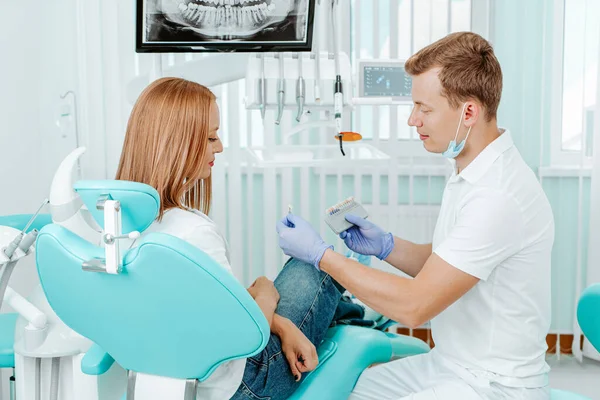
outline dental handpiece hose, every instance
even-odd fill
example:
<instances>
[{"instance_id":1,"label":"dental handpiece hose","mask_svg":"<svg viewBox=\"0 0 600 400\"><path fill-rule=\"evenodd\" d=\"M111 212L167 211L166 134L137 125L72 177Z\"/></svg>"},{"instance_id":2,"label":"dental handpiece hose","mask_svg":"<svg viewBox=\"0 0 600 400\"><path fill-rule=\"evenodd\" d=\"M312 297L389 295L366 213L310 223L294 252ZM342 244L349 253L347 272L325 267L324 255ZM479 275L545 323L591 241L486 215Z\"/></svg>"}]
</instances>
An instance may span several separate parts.
<instances>
[{"instance_id":1,"label":"dental handpiece hose","mask_svg":"<svg viewBox=\"0 0 600 400\"><path fill-rule=\"evenodd\" d=\"M10 279L18 260L8 262L0 278L0 310L4 301L4 296L6 292L8 285ZM25 236L18 246L21 251L25 254L28 254L31 247L34 243L37 237L38 233L37 229L34 229ZM22 232L18 235L21 236Z\"/></svg>"},{"instance_id":2,"label":"dental handpiece hose","mask_svg":"<svg viewBox=\"0 0 600 400\"><path fill-rule=\"evenodd\" d=\"M23 229L11 242L7 247L3 249L4 254L8 259L12 258L16 249L20 246L26 231L31 225L39 214L44 206L50 201L46 198L36 212L30 219L26 225ZM25 249L29 249L28 245ZM33 240L35 242L35 236ZM33 243L32 241L30 245Z\"/></svg>"},{"instance_id":3,"label":"dental handpiece hose","mask_svg":"<svg viewBox=\"0 0 600 400\"><path fill-rule=\"evenodd\" d=\"M275 122L279 126L283 113L284 104L285 98L285 91L284 68L284 57L283 59L284 54L280 52L279 57L279 69L278 92L278 113Z\"/></svg>"},{"instance_id":4,"label":"dental handpiece hose","mask_svg":"<svg viewBox=\"0 0 600 400\"><path fill-rule=\"evenodd\" d=\"M30 219L23 229L3 251L10 261L18 247L24 254L28 254L31 247L34 244L38 234L37 229L34 229L26 235L24 234L29 228L41 211L44 206L50 201L46 198L34 215ZM18 260L8 262L0 278L0 309L4 300L4 297L10 278Z\"/></svg>"},{"instance_id":5,"label":"dental handpiece hose","mask_svg":"<svg viewBox=\"0 0 600 400\"><path fill-rule=\"evenodd\" d=\"M11 259L14 253L19 246L24 235L23 232L19 232L15 238L10 242L8 246L3 249L3 251L5 255L8 259Z\"/></svg>"}]
</instances>

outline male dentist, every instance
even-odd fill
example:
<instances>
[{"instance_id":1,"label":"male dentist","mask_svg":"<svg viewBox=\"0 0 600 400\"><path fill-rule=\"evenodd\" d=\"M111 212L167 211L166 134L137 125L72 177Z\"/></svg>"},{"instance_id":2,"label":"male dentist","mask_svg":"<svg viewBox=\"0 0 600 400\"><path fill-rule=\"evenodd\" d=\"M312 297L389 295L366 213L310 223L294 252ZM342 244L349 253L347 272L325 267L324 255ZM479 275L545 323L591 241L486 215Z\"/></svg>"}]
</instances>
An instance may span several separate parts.
<instances>
[{"instance_id":1,"label":"male dentist","mask_svg":"<svg viewBox=\"0 0 600 400\"><path fill-rule=\"evenodd\" d=\"M310 263L329 274L369 307L413 329L430 320L435 347L430 353L399 360L367 369L360 378L350 400L416 399L549 399L548 376L549 367L545 361L546 339L550 324L550 303L551 251L554 239L554 225L551 207L535 175L521 157L508 130L498 128L496 118L502 90L502 72L491 45L476 33L462 32L451 34L416 53L404 65L413 80L412 95L414 106L407 124L416 127L425 149L453 160L454 172L446 185L432 244L416 244L394 236L366 220L351 216L346 219L355 225L341 235L348 247L358 253L375 256L414 278L405 278L364 266L335 252L305 220L289 214L277 226L280 246L287 255Z\"/></svg>"}]
</instances>

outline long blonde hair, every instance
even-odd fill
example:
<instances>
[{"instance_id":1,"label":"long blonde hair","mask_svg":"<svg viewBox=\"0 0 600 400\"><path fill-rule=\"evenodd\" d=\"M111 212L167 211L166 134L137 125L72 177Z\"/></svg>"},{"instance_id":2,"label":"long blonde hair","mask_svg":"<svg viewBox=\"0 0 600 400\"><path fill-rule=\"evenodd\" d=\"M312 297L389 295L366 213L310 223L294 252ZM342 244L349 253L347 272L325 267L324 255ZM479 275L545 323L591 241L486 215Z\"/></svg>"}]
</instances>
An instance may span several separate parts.
<instances>
[{"instance_id":1,"label":"long blonde hair","mask_svg":"<svg viewBox=\"0 0 600 400\"><path fill-rule=\"evenodd\" d=\"M158 220L162 219L164 212L172 208L194 208L208 215L210 208L212 178L203 179L199 178L203 166L206 162L204 156L208 142L210 108L216 97L209 89L197 83L178 78L162 78L151 83L140 95L130 115L116 179L145 183L155 188L159 193L161 202Z\"/></svg>"}]
</instances>

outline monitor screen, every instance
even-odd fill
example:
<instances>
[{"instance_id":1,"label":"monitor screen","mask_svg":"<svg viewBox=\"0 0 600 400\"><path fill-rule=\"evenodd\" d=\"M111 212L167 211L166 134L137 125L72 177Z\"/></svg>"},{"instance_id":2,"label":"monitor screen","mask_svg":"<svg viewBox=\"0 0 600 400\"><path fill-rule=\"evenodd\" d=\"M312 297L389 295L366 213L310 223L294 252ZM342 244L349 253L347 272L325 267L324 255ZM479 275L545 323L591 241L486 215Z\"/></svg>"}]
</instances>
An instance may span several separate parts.
<instances>
[{"instance_id":1,"label":"monitor screen","mask_svg":"<svg viewBox=\"0 0 600 400\"><path fill-rule=\"evenodd\" d=\"M312 46L315 0L137 0L136 51L141 52L255 52L310 51Z\"/></svg>"},{"instance_id":2,"label":"monitor screen","mask_svg":"<svg viewBox=\"0 0 600 400\"><path fill-rule=\"evenodd\" d=\"M410 76L406 74L403 63L370 63L366 62L362 64L361 79L362 84L361 93L361 97L383 97L406 98L411 98L412 81Z\"/></svg>"}]
</instances>

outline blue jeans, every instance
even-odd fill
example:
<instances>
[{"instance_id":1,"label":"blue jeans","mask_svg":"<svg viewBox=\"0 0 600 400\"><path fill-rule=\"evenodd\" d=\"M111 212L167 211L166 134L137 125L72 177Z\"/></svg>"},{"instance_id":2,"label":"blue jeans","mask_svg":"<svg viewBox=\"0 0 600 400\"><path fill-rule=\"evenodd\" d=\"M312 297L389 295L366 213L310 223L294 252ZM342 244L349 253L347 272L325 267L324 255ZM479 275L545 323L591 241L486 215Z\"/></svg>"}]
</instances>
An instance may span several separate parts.
<instances>
[{"instance_id":1,"label":"blue jeans","mask_svg":"<svg viewBox=\"0 0 600 400\"><path fill-rule=\"evenodd\" d=\"M280 316L287 318L293 322L316 347L321 343L332 320L340 299L341 294L334 284L331 277L313 266L291 258L286 264L274 283L280 295L280 299L276 312ZM291 396L301 383L295 381L286 358L282 351L281 342L278 336L271 334L269 342L262 352L247 359L243 380L232 400L283 400Z\"/></svg>"}]
</instances>

